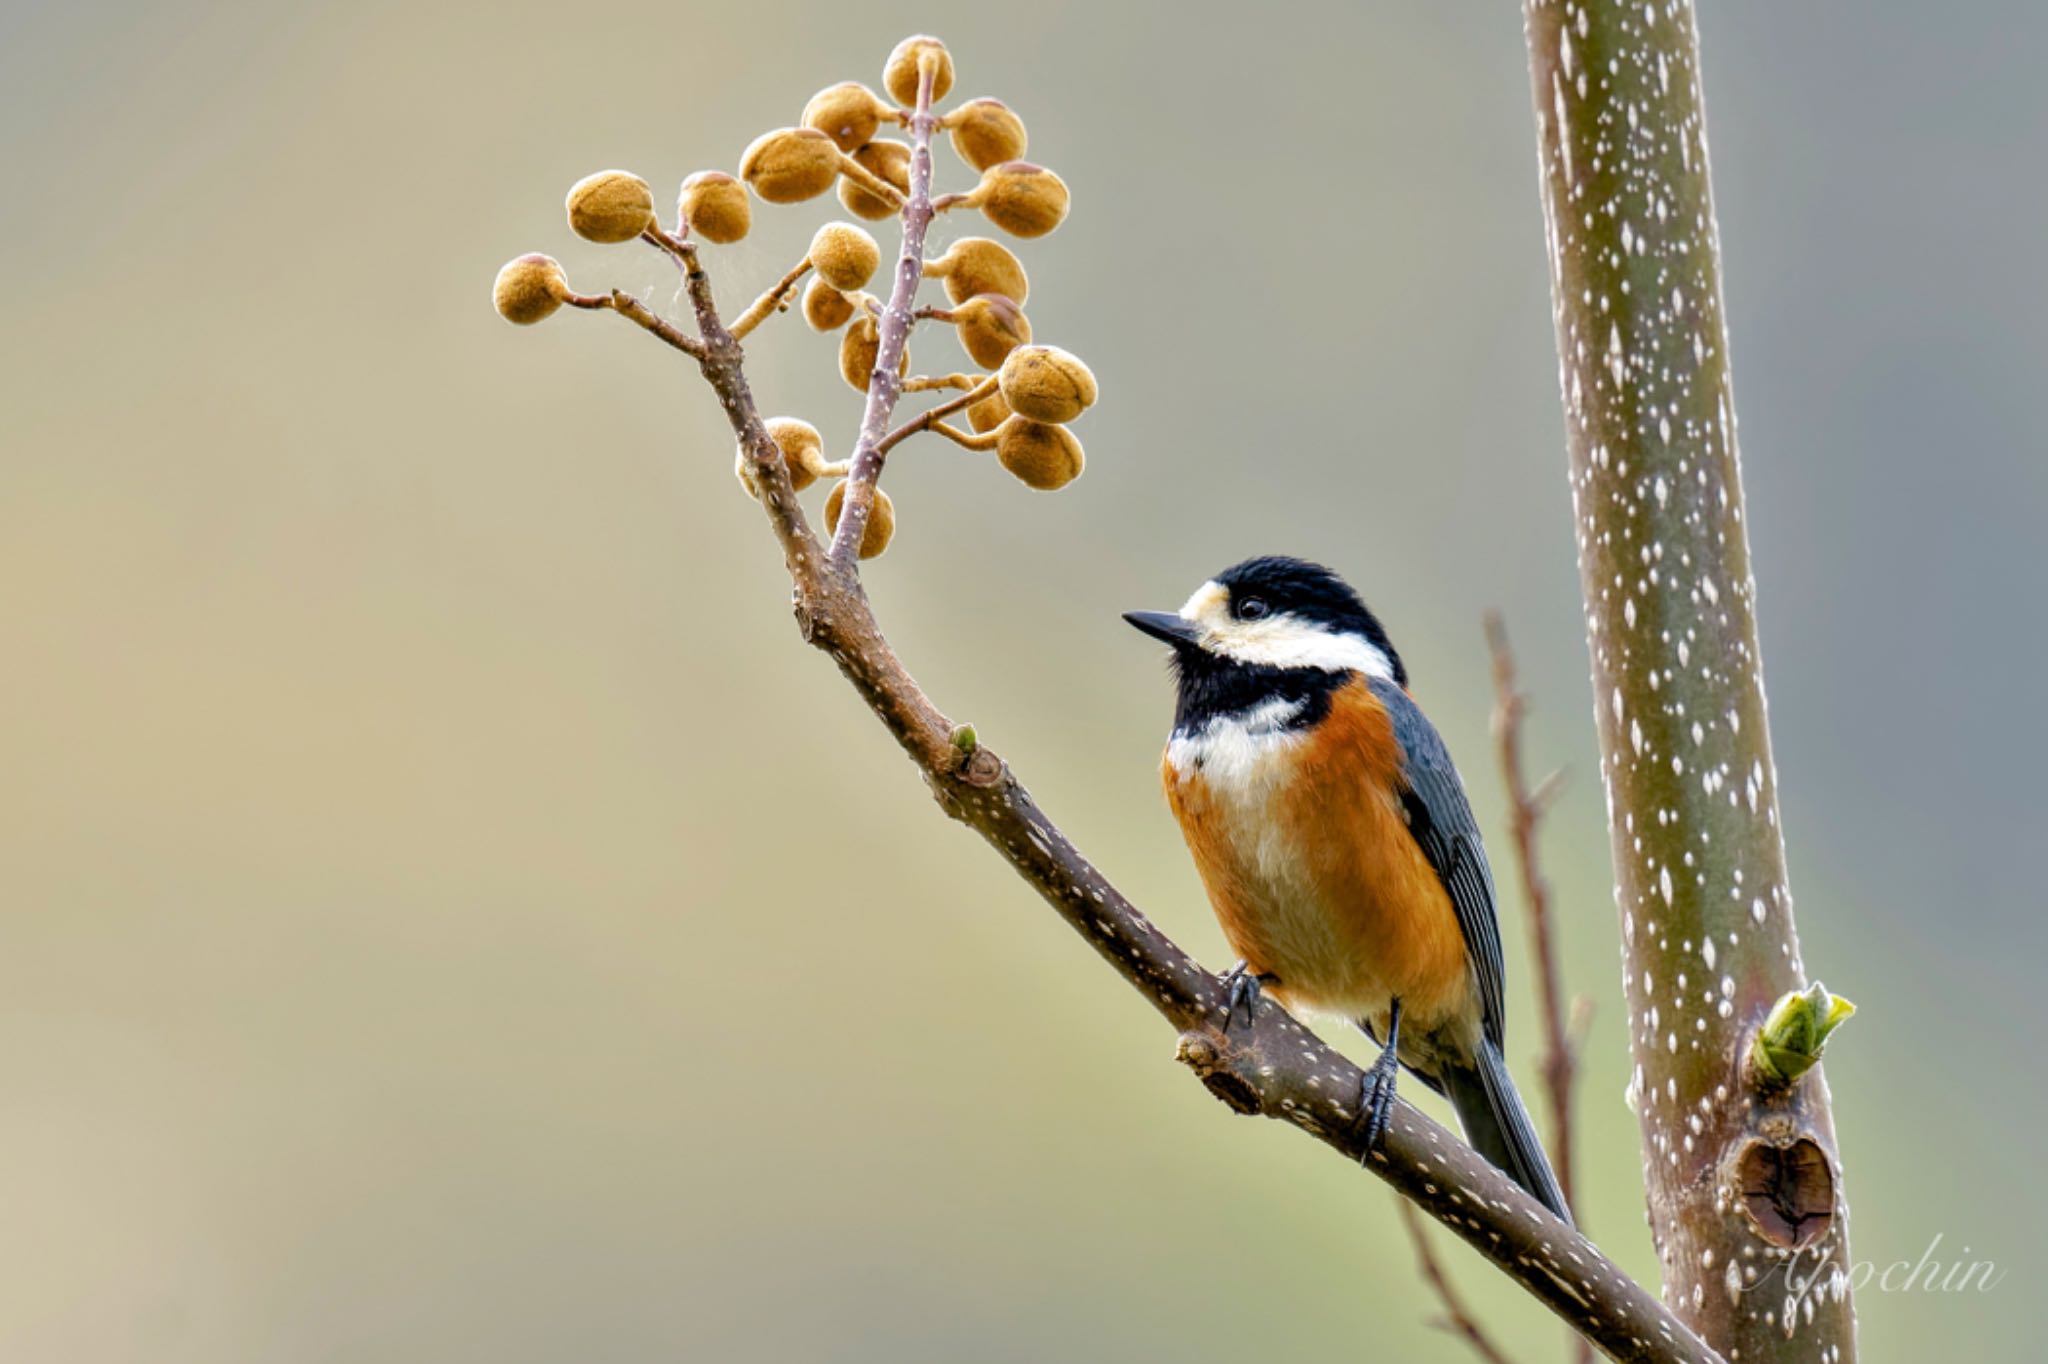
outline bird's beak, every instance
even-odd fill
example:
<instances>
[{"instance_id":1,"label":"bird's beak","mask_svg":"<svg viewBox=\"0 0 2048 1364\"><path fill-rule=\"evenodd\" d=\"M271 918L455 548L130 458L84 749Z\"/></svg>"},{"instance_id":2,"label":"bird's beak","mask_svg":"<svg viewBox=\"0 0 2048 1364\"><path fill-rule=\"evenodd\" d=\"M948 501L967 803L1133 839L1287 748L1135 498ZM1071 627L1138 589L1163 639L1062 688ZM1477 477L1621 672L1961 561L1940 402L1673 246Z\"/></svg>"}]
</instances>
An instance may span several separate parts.
<instances>
[{"instance_id":1,"label":"bird's beak","mask_svg":"<svg viewBox=\"0 0 2048 1364\"><path fill-rule=\"evenodd\" d=\"M1149 611L1125 612L1123 617L1128 623L1145 634L1177 646L1195 644L1198 638L1195 626L1177 613Z\"/></svg>"}]
</instances>

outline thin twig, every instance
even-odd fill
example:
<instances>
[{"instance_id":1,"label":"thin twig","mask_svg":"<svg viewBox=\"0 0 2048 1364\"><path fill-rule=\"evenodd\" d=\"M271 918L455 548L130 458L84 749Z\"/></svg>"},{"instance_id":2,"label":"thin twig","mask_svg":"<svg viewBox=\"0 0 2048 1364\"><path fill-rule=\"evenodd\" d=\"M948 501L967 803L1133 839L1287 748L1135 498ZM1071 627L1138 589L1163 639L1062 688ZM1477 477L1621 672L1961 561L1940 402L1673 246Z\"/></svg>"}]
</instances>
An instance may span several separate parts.
<instances>
[{"instance_id":1,"label":"thin twig","mask_svg":"<svg viewBox=\"0 0 2048 1364\"><path fill-rule=\"evenodd\" d=\"M773 286L758 297L752 305L729 325L734 339L744 339L761 322L774 313L785 308L797 285L813 266L807 255Z\"/></svg>"},{"instance_id":2,"label":"thin twig","mask_svg":"<svg viewBox=\"0 0 2048 1364\"><path fill-rule=\"evenodd\" d=\"M700 361L705 360L707 352L703 342L682 332L655 313L631 295L615 289L604 301L603 305L636 323L674 348Z\"/></svg>"},{"instance_id":3,"label":"thin twig","mask_svg":"<svg viewBox=\"0 0 2048 1364\"><path fill-rule=\"evenodd\" d=\"M933 429L941 424L939 419L984 400L999 390L997 376L990 376L970 390L933 407L894 430L878 444L878 453L885 454L898 443L916 433Z\"/></svg>"},{"instance_id":4,"label":"thin twig","mask_svg":"<svg viewBox=\"0 0 2048 1364\"><path fill-rule=\"evenodd\" d=\"M1549 887L1539 868L1536 836L1542 813L1555 791L1561 774L1551 774L1532 795L1526 782L1521 752L1521 727L1528 701L1517 689L1515 663L1502 618L1496 611L1487 613L1484 626L1491 654L1495 693L1493 729L1499 763L1508 798L1511 835L1537 968L1540 1013L1545 1042L1542 1070L1551 1113L1553 1164L1568 1204L1572 1202L1574 1184L1571 1100L1578 1059L1566 1027L1566 1009L1554 936Z\"/></svg>"},{"instance_id":5,"label":"thin twig","mask_svg":"<svg viewBox=\"0 0 2048 1364\"><path fill-rule=\"evenodd\" d=\"M1412 1204L1405 1200L1398 1200L1400 1214L1413 1244L1421 1270L1443 1306L1445 1314L1436 1324L1465 1340L1477 1355L1488 1364L1509 1364L1508 1358L1496 1347L1467 1307L1435 1256L1426 1227Z\"/></svg>"},{"instance_id":6,"label":"thin twig","mask_svg":"<svg viewBox=\"0 0 2048 1364\"><path fill-rule=\"evenodd\" d=\"M1574 1030L1567 1023L1548 884L1538 863L1537 838L1540 820L1562 785L1562 772L1552 772L1532 792L1526 784L1521 749L1522 726L1528 700L1517 688L1515 663L1502 616L1490 611L1483 622L1491 655L1495 692L1493 730L1501 772L1508 799L1513 846L1537 969L1539 1002L1545 1041L1542 1069L1550 1111L1553 1165L1568 1205L1574 1206L1573 1092L1577 1076L1579 1050ZM1583 1335L1573 1333L1570 1346L1575 1364L1589 1364L1592 1349ZM1590 1006L1582 999L1573 1005L1574 1022L1581 1018Z\"/></svg>"}]
</instances>

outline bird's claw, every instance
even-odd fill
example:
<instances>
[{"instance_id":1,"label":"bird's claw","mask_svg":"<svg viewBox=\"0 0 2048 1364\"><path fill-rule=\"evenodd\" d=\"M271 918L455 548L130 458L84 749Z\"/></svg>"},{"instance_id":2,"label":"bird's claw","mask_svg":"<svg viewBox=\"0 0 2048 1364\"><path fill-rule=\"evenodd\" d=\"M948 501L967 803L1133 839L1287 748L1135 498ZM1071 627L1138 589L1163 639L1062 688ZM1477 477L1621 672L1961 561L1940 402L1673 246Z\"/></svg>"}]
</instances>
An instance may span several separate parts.
<instances>
[{"instance_id":1,"label":"bird's claw","mask_svg":"<svg viewBox=\"0 0 2048 1364\"><path fill-rule=\"evenodd\" d=\"M1226 1034L1238 1012L1242 1009L1246 1025L1250 1026L1254 1020L1256 1008L1262 996L1263 985L1278 978L1251 970L1247 962L1240 959L1224 977L1228 992L1223 1030Z\"/></svg>"},{"instance_id":2,"label":"bird's claw","mask_svg":"<svg viewBox=\"0 0 2048 1364\"><path fill-rule=\"evenodd\" d=\"M1362 1130L1364 1148L1361 1160L1369 1159L1383 1139L1390 1124L1395 1104L1398 1062L1390 1049L1381 1055L1365 1073L1360 1090L1360 1111L1359 1124Z\"/></svg>"}]
</instances>

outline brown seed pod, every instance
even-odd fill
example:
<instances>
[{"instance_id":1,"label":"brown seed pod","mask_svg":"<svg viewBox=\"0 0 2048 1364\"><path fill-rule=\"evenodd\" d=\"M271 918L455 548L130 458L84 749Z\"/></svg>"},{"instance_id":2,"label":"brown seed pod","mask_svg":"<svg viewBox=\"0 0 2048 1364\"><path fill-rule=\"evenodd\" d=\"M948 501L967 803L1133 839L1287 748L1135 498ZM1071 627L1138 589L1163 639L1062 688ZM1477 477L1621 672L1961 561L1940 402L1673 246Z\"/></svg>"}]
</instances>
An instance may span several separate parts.
<instances>
[{"instance_id":1,"label":"brown seed pod","mask_svg":"<svg viewBox=\"0 0 2048 1364\"><path fill-rule=\"evenodd\" d=\"M839 361L842 376L851 387L863 393L867 390L877 361L879 346L879 329L875 318L863 310L847 328L842 337ZM899 375L908 373L910 359L909 347L906 343L899 365Z\"/></svg>"},{"instance_id":2,"label":"brown seed pod","mask_svg":"<svg viewBox=\"0 0 2048 1364\"><path fill-rule=\"evenodd\" d=\"M1063 181L1052 171L1025 161L1009 161L988 168L976 189L970 193L967 200L1001 229L1023 238L1041 237L1057 228L1068 212L1070 195Z\"/></svg>"},{"instance_id":3,"label":"brown seed pod","mask_svg":"<svg viewBox=\"0 0 2048 1364\"><path fill-rule=\"evenodd\" d=\"M814 277L806 288L802 303L802 308L806 321L815 331L825 332L835 330L846 323L854 315L855 303L822 279Z\"/></svg>"},{"instance_id":4,"label":"brown seed pod","mask_svg":"<svg viewBox=\"0 0 2048 1364\"><path fill-rule=\"evenodd\" d=\"M569 224L578 235L590 241L609 244L630 241L657 223L651 189L644 180L627 172L612 170L589 175L575 184L565 197Z\"/></svg>"},{"instance_id":5,"label":"brown seed pod","mask_svg":"<svg viewBox=\"0 0 2048 1364\"><path fill-rule=\"evenodd\" d=\"M997 440L997 455L1004 468L1028 486L1041 491L1057 490L1081 475L1086 462L1081 442L1065 426L1035 421L1015 414L999 429Z\"/></svg>"},{"instance_id":6,"label":"brown seed pod","mask_svg":"<svg viewBox=\"0 0 2048 1364\"><path fill-rule=\"evenodd\" d=\"M802 126L827 133L842 151L853 152L873 139L882 118L893 112L866 85L848 80L820 91L807 103L800 119Z\"/></svg>"},{"instance_id":7,"label":"brown seed pod","mask_svg":"<svg viewBox=\"0 0 2048 1364\"><path fill-rule=\"evenodd\" d=\"M999 376L1000 393L1013 411L1034 421L1057 424L1071 422L1096 401L1098 394L1097 382L1087 366L1072 354L1055 347L1028 344L1012 350L1003 363Z\"/></svg>"},{"instance_id":8,"label":"brown seed pod","mask_svg":"<svg viewBox=\"0 0 2048 1364\"><path fill-rule=\"evenodd\" d=\"M977 434L985 434L996 429L1012 415L1009 406L999 391L970 405L966 413L971 430Z\"/></svg>"},{"instance_id":9,"label":"brown seed pod","mask_svg":"<svg viewBox=\"0 0 2048 1364\"><path fill-rule=\"evenodd\" d=\"M851 154L855 161L903 194L908 194L911 151L906 143L884 139L868 143ZM871 221L889 218L897 213L900 206L878 196L850 179L842 178L837 195L848 212Z\"/></svg>"},{"instance_id":10,"label":"brown seed pod","mask_svg":"<svg viewBox=\"0 0 2048 1364\"><path fill-rule=\"evenodd\" d=\"M998 242L988 238L968 237L958 241L942 256L926 265L926 275L943 278L948 298L956 305L981 293L1001 294L1021 306L1028 298L1029 278L1015 255Z\"/></svg>"},{"instance_id":11,"label":"brown seed pod","mask_svg":"<svg viewBox=\"0 0 2048 1364\"><path fill-rule=\"evenodd\" d=\"M811 243L808 258L819 279L841 291L856 291L865 287L872 278L880 262L880 251L875 239L859 227L844 222L832 222L819 228Z\"/></svg>"},{"instance_id":12,"label":"brown seed pod","mask_svg":"<svg viewBox=\"0 0 2048 1364\"><path fill-rule=\"evenodd\" d=\"M980 98L967 102L946 117L953 148L960 159L979 172L994 165L1023 157L1027 146L1027 134L1021 119L998 99Z\"/></svg>"},{"instance_id":13,"label":"brown seed pod","mask_svg":"<svg viewBox=\"0 0 2048 1364\"><path fill-rule=\"evenodd\" d=\"M994 369L1002 364L1012 350L1031 341L1030 323L1022 311L1010 298L997 294L979 294L953 309L950 315L962 344L977 365L985 369Z\"/></svg>"},{"instance_id":14,"label":"brown seed pod","mask_svg":"<svg viewBox=\"0 0 2048 1364\"><path fill-rule=\"evenodd\" d=\"M780 417L767 420L764 426L778 448L794 490L801 492L817 479L825 465L820 434L814 426L797 418ZM753 461L743 444L737 448L735 474L744 489L758 501L761 494Z\"/></svg>"},{"instance_id":15,"label":"brown seed pod","mask_svg":"<svg viewBox=\"0 0 2048 1364\"><path fill-rule=\"evenodd\" d=\"M920 80L919 65L921 54L928 51L935 52L938 63L933 78L931 97L934 103L945 97L954 83L954 71L951 56L940 39L927 35L917 35L904 40L895 47L885 64L884 87L892 98L905 107L914 107L917 101Z\"/></svg>"},{"instance_id":16,"label":"brown seed pod","mask_svg":"<svg viewBox=\"0 0 2048 1364\"><path fill-rule=\"evenodd\" d=\"M893 537L896 521L892 503L886 492L876 488L868 519L863 532L857 557L864 559L876 558L887 549ZM843 479L829 492L825 508L825 515L829 532L836 533L848 483Z\"/></svg>"},{"instance_id":17,"label":"brown seed pod","mask_svg":"<svg viewBox=\"0 0 2048 1364\"><path fill-rule=\"evenodd\" d=\"M515 258L502 267L494 283L494 305L501 318L518 325L532 325L554 314L569 291L564 273L557 260L543 254L533 253Z\"/></svg>"},{"instance_id":18,"label":"brown seed pod","mask_svg":"<svg viewBox=\"0 0 2048 1364\"><path fill-rule=\"evenodd\" d=\"M700 239L716 244L729 244L743 239L751 228L751 207L744 184L723 171L706 170L692 174L683 181L679 201L679 214L687 231Z\"/></svg>"},{"instance_id":19,"label":"brown seed pod","mask_svg":"<svg viewBox=\"0 0 2048 1364\"><path fill-rule=\"evenodd\" d=\"M806 201L830 188L838 176L841 153L836 143L826 134L812 128L788 128L765 133L749 145L740 162L740 175L765 202L782 204Z\"/></svg>"}]
</instances>

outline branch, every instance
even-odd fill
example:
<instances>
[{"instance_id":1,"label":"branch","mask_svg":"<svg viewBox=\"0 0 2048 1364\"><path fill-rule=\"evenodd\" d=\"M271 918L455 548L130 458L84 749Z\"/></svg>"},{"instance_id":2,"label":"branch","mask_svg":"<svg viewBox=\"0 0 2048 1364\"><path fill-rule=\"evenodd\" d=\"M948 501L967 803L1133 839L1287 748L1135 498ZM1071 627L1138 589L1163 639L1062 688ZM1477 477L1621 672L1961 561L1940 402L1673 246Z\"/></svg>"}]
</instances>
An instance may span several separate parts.
<instances>
[{"instance_id":1,"label":"branch","mask_svg":"<svg viewBox=\"0 0 2048 1364\"><path fill-rule=\"evenodd\" d=\"M1693 1328L1734 1360L1854 1360L1846 1207L1825 1084L1817 1068L1785 1088L1763 1086L1745 1063L1760 1022L1776 1001L1807 986L1793 921L1756 628L1695 21L1689 0L1644 5L1524 0L1555 323L1623 947L1635 1077L1629 1093L1640 1123L1651 1227L1664 1269L1666 1297Z\"/></svg>"},{"instance_id":2,"label":"branch","mask_svg":"<svg viewBox=\"0 0 2048 1364\"><path fill-rule=\"evenodd\" d=\"M1430 1244L1427 1231L1413 1205L1405 1200L1399 1200L1399 1211L1412 1242L1423 1274L1445 1309L1445 1315L1437 1324L1466 1341L1477 1355L1488 1364L1509 1364L1507 1358L1494 1344L1467 1308L1441 1267Z\"/></svg>"}]
</instances>

